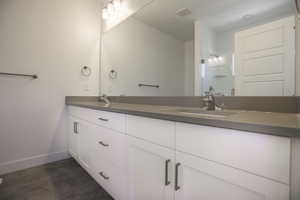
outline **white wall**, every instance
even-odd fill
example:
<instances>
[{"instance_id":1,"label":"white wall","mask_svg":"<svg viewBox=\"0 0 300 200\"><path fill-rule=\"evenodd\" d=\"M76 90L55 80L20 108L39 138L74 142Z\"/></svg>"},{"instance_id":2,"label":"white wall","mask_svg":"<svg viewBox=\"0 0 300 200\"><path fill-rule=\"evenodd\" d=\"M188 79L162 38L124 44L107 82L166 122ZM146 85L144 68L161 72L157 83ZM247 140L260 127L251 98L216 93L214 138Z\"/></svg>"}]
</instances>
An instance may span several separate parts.
<instances>
[{"instance_id":1,"label":"white wall","mask_svg":"<svg viewBox=\"0 0 300 200\"><path fill-rule=\"evenodd\" d=\"M185 42L185 58L184 56L185 62L185 67L184 71L185 77L185 81L184 86L185 86L184 90L185 92L185 96L194 96L194 65L195 67L194 60L194 40Z\"/></svg>"},{"instance_id":2,"label":"white wall","mask_svg":"<svg viewBox=\"0 0 300 200\"><path fill-rule=\"evenodd\" d=\"M103 58L101 70L102 80L101 79L102 93L110 95L145 96L184 96L184 42L177 39L133 18L130 18L125 21L113 29L103 35ZM113 80L109 79L109 73L112 69L118 71L118 78ZM156 88L138 87L138 83L160 85L159 89Z\"/></svg>"},{"instance_id":3,"label":"white wall","mask_svg":"<svg viewBox=\"0 0 300 200\"><path fill-rule=\"evenodd\" d=\"M39 79L33 80L22 78L0 76L0 174L22 168L66 157L67 146L65 120L65 105L64 98L68 95L98 95L100 23L100 5L98 0L20 0L0 0L0 71L16 73L35 73L39 74ZM80 76L80 70L83 65L89 65L93 71L91 78L84 78Z\"/></svg>"}]
</instances>

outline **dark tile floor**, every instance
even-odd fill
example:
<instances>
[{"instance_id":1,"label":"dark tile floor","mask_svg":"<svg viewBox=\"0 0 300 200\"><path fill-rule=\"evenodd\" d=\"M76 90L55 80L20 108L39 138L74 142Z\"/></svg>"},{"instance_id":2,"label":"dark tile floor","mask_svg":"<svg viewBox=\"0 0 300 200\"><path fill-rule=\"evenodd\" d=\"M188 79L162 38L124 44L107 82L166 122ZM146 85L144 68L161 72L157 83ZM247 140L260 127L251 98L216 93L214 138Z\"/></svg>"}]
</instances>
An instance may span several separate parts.
<instances>
[{"instance_id":1,"label":"dark tile floor","mask_svg":"<svg viewBox=\"0 0 300 200\"><path fill-rule=\"evenodd\" d=\"M4 181L2 185L0 185L0 200L114 200L72 159L65 160L25 170L3 175Z\"/></svg>"}]
</instances>

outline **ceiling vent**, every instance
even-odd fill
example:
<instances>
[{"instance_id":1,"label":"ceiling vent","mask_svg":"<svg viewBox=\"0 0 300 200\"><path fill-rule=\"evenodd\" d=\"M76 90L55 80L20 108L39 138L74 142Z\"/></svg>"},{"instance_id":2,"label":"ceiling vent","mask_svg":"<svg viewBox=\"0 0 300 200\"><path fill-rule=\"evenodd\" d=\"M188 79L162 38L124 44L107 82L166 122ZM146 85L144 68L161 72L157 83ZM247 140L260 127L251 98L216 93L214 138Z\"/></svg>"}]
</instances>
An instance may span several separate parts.
<instances>
[{"instance_id":1,"label":"ceiling vent","mask_svg":"<svg viewBox=\"0 0 300 200\"><path fill-rule=\"evenodd\" d=\"M176 12L176 16L177 15L181 17L184 17L189 15L193 13L192 12L191 10L187 8L182 8L184 9L180 9Z\"/></svg>"}]
</instances>

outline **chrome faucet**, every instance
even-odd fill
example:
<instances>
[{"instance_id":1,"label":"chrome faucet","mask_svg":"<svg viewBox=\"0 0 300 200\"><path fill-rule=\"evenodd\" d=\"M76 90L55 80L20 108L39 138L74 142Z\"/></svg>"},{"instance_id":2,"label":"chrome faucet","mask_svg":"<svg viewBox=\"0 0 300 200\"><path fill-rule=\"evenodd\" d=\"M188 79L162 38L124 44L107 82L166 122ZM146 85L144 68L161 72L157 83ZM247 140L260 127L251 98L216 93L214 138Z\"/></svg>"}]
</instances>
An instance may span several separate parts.
<instances>
[{"instance_id":1,"label":"chrome faucet","mask_svg":"<svg viewBox=\"0 0 300 200\"><path fill-rule=\"evenodd\" d=\"M219 105L216 103L216 99L213 93L214 92L208 92L203 100L205 104L205 107L204 107L207 111L211 111L222 110L222 108L224 105L225 104Z\"/></svg>"},{"instance_id":2,"label":"chrome faucet","mask_svg":"<svg viewBox=\"0 0 300 200\"><path fill-rule=\"evenodd\" d=\"M111 101L110 101L108 96L104 94L104 95L100 97L100 101L104 101L105 102L105 106L108 107L111 105Z\"/></svg>"}]
</instances>

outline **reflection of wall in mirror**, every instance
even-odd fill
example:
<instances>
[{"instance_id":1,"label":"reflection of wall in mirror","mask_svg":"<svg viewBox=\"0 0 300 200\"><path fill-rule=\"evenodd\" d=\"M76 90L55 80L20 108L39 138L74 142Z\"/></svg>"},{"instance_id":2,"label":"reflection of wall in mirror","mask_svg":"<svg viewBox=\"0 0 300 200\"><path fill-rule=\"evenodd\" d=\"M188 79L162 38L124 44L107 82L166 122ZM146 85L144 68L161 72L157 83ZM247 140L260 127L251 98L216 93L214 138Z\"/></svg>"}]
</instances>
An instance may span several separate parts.
<instances>
[{"instance_id":1,"label":"reflection of wall in mirror","mask_svg":"<svg viewBox=\"0 0 300 200\"><path fill-rule=\"evenodd\" d=\"M199 20L195 24L195 44L196 46L195 51L198 53L195 53L197 63L196 68L199 66L199 60L206 59L205 70L201 70L203 74L201 79L196 73L195 78L196 78L195 85L195 93L198 95L204 95L208 91L211 86L214 88L216 94L230 96L232 92L233 87L232 66L233 68L232 56L234 52L234 42L233 40L234 32L222 33L217 33L207 25ZM209 58L211 54L216 54L223 57L225 61L222 65L211 65L207 63L207 59Z\"/></svg>"},{"instance_id":2,"label":"reflection of wall in mirror","mask_svg":"<svg viewBox=\"0 0 300 200\"><path fill-rule=\"evenodd\" d=\"M185 74L184 81L185 81L184 86L185 96L194 96L194 41L188 41L186 42L185 43L185 65L184 74Z\"/></svg>"},{"instance_id":3,"label":"reflection of wall in mirror","mask_svg":"<svg viewBox=\"0 0 300 200\"><path fill-rule=\"evenodd\" d=\"M162 32L134 18L129 18L113 29L103 35L103 53L101 74L102 76L102 92L109 95L146 96L185 96L184 88L185 68L185 42L176 39L170 35ZM109 79L109 73L112 69L118 71L118 78L113 80ZM137 87L139 83L147 84L160 85L160 88ZM186 76L190 76L188 73Z\"/></svg>"},{"instance_id":4,"label":"reflection of wall in mirror","mask_svg":"<svg viewBox=\"0 0 300 200\"><path fill-rule=\"evenodd\" d=\"M195 22L195 71L195 75L194 85L195 83L194 92L196 96L198 96L204 94L201 92L205 91L206 85L205 87L205 82L202 78L200 73L205 71L206 70L202 70L201 60L204 59L208 58L211 53L215 52L215 34L209 26L201 21L200 22L199 20Z\"/></svg>"}]
</instances>

